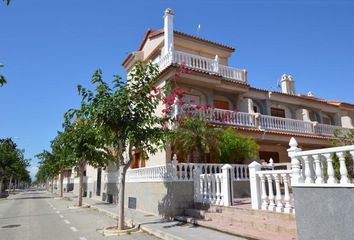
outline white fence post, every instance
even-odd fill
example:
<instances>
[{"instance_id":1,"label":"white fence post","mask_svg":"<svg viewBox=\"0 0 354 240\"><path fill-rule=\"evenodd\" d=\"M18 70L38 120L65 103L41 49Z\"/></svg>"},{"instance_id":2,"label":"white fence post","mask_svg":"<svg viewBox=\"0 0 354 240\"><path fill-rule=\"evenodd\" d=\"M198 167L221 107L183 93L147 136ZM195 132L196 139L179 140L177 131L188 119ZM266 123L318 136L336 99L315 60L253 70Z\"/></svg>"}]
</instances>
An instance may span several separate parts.
<instances>
[{"instance_id":1,"label":"white fence post","mask_svg":"<svg viewBox=\"0 0 354 240\"><path fill-rule=\"evenodd\" d=\"M222 168L222 174L223 178L222 185L222 196L224 197L223 202L224 206L231 206L232 201L232 197L231 190L232 192L231 186L230 173L230 169L232 169L232 166L228 164L225 164Z\"/></svg>"},{"instance_id":2,"label":"white fence post","mask_svg":"<svg viewBox=\"0 0 354 240\"><path fill-rule=\"evenodd\" d=\"M195 166L197 167L194 169L194 200L195 202L199 202L202 198L201 199L201 194L203 194L202 190L201 189L200 178L201 170L199 166Z\"/></svg>"},{"instance_id":3,"label":"white fence post","mask_svg":"<svg viewBox=\"0 0 354 240\"><path fill-rule=\"evenodd\" d=\"M288 151L288 155L291 159L292 173L291 179L293 184L302 183L304 182L304 180L301 173L300 162L298 158L294 155L298 152L302 150L296 146L298 146L298 145L297 141L292 137L289 143L290 148L286 151Z\"/></svg>"},{"instance_id":4,"label":"white fence post","mask_svg":"<svg viewBox=\"0 0 354 240\"><path fill-rule=\"evenodd\" d=\"M177 156L175 153L173 156L172 162L171 160L172 164L172 176L171 176L173 180L178 180L177 171L177 165L178 163Z\"/></svg>"},{"instance_id":5,"label":"white fence post","mask_svg":"<svg viewBox=\"0 0 354 240\"><path fill-rule=\"evenodd\" d=\"M260 183L259 179L256 174L256 172L261 170L261 164L255 161L252 162L252 163L248 165L249 171L250 186L251 196L252 209L260 209L261 205Z\"/></svg>"}]
</instances>

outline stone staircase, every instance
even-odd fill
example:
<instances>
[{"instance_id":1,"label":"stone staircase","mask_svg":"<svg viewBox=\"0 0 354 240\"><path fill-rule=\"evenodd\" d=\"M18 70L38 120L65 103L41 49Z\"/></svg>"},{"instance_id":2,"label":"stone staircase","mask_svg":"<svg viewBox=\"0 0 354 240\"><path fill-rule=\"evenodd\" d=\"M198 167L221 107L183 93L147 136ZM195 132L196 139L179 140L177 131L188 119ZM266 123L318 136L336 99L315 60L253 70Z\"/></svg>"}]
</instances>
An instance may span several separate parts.
<instances>
[{"instance_id":1,"label":"stone staircase","mask_svg":"<svg viewBox=\"0 0 354 240\"><path fill-rule=\"evenodd\" d=\"M186 209L183 216L176 217L177 220L190 223L224 232L254 240L296 240L296 225L295 216L292 214L278 213L259 210L255 210L243 207L230 207L208 206L198 205L193 209Z\"/></svg>"}]
</instances>

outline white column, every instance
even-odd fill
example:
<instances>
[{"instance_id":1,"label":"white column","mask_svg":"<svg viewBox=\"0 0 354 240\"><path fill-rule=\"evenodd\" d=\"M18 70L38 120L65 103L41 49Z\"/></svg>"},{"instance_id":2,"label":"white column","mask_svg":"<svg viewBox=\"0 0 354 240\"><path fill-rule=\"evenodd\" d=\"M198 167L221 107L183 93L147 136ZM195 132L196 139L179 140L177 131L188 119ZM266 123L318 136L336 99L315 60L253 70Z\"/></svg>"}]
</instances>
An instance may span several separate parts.
<instances>
[{"instance_id":1,"label":"white column","mask_svg":"<svg viewBox=\"0 0 354 240\"><path fill-rule=\"evenodd\" d=\"M322 170L321 165L320 158L321 156L317 154L315 155L313 155L314 160L315 164L315 168L316 178L315 182L316 184L320 184L324 182Z\"/></svg>"},{"instance_id":2,"label":"white column","mask_svg":"<svg viewBox=\"0 0 354 240\"><path fill-rule=\"evenodd\" d=\"M221 191L220 186L221 182L220 181L220 174L216 174L215 176L216 184L216 203L214 204L219 205L221 205L221 194L220 189Z\"/></svg>"},{"instance_id":3,"label":"white column","mask_svg":"<svg viewBox=\"0 0 354 240\"><path fill-rule=\"evenodd\" d=\"M173 160L171 161L172 167L172 176L171 176L173 180L178 180L177 171L177 165L178 163L177 156L175 153L173 156Z\"/></svg>"},{"instance_id":4,"label":"white column","mask_svg":"<svg viewBox=\"0 0 354 240\"><path fill-rule=\"evenodd\" d=\"M327 172L328 178L327 183L332 184L334 184L338 182L335 176L333 165L333 160L331 156L331 154L324 154L325 158L326 156L327 166Z\"/></svg>"},{"instance_id":5,"label":"white column","mask_svg":"<svg viewBox=\"0 0 354 240\"><path fill-rule=\"evenodd\" d=\"M222 195L224 199L224 206L231 206L232 204L232 200L233 200L230 177L230 169L232 169L232 166L228 164L225 164L222 168L223 183L222 188Z\"/></svg>"},{"instance_id":6,"label":"white column","mask_svg":"<svg viewBox=\"0 0 354 240\"><path fill-rule=\"evenodd\" d=\"M345 184L349 183L347 167L346 166L344 153L342 152L338 152L337 155L339 159L340 167L340 171L341 177L340 182L341 184Z\"/></svg>"},{"instance_id":7,"label":"white column","mask_svg":"<svg viewBox=\"0 0 354 240\"><path fill-rule=\"evenodd\" d=\"M199 167L200 166L196 166L196 168L194 170L194 199L197 203L198 202L201 200L201 195L202 193L200 183L200 177L201 171Z\"/></svg>"},{"instance_id":8,"label":"white column","mask_svg":"<svg viewBox=\"0 0 354 240\"><path fill-rule=\"evenodd\" d=\"M274 176L276 187L276 212L282 212L283 210L282 198L281 194L280 185L280 174L276 174L272 175Z\"/></svg>"},{"instance_id":9,"label":"white column","mask_svg":"<svg viewBox=\"0 0 354 240\"><path fill-rule=\"evenodd\" d=\"M173 15L172 9L168 8L165 10L164 19L164 54L167 54L170 48L173 47L174 43L173 34L174 29L173 28L173 19L174 13Z\"/></svg>"},{"instance_id":10,"label":"white column","mask_svg":"<svg viewBox=\"0 0 354 240\"><path fill-rule=\"evenodd\" d=\"M261 185L261 194L262 204L261 209L263 210L267 210L268 208L268 197L266 193L266 186L265 181L266 183L265 175L260 172L259 177L260 177Z\"/></svg>"},{"instance_id":11,"label":"white column","mask_svg":"<svg viewBox=\"0 0 354 240\"><path fill-rule=\"evenodd\" d=\"M303 157L305 165L304 167L306 168L303 170L305 173L305 182L306 184L313 183L314 181L312 175L311 166L312 168L311 156L305 156Z\"/></svg>"},{"instance_id":12,"label":"white column","mask_svg":"<svg viewBox=\"0 0 354 240\"><path fill-rule=\"evenodd\" d=\"M284 212L289 213L293 212L292 211L292 207L290 203L289 185L289 178L288 174L281 174L282 178L283 176L284 188L284 199L285 205Z\"/></svg>"},{"instance_id":13,"label":"white column","mask_svg":"<svg viewBox=\"0 0 354 240\"><path fill-rule=\"evenodd\" d=\"M252 163L248 165L249 171L250 185L251 197L252 209L260 209L261 207L261 199L260 182L259 178L257 176L256 172L261 170L261 164L255 161L252 162Z\"/></svg>"},{"instance_id":14,"label":"white column","mask_svg":"<svg viewBox=\"0 0 354 240\"><path fill-rule=\"evenodd\" d=\"M218 55L216 55L214 61L214 72L219 72L219 59Z\"/></svg>"},{"instance_id":15,"label":"white column","mask_svg":"<svg viewBox=\"0 0 354 240\"><path fill-rule=\"evenodd\" d=\"M292 184L303 183L304 181L304 180L301 174L300 162L298 158L297 156L296 158L296 153L301 151L301 149L297 147L298 145L297 141L292 137L289 143L290 148L286 151L288 151L288 155L291 159L292 173Z\"/></svg>"},{"instance_id":16,"label":"white column","mask_svg":"<svg viewBox=\"0 0 354 240\"><path fill-rule=\"evenodd\" d=\"M271 211L275 211L275 201L274 201L275 199L273 191L272 174L266 174L266 176L268 184L268 195L269 203L268 210Z\"/></svg>"}]
</instances>

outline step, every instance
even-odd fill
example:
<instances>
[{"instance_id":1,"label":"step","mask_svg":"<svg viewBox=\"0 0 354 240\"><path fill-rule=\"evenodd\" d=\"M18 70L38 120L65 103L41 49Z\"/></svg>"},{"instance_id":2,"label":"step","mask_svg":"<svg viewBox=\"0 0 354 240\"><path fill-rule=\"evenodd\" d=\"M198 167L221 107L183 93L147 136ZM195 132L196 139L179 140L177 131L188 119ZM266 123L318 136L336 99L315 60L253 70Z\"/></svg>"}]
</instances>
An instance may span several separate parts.
<instances>
[{"instance_id":1,"label":"step","mask_svg":"<svg viewBox=\"0 0 354 240\"><path fill-rule=\"evenodd\" d=\"M202 204L195 204L195 209L196 209L202 210L210 212L227 213L227 212L232 213L238 213L246 215L256 215L264 217L275 218L289 220L296 220L295 214L283 213L268 211L262 210L258 210L233 206L228 207L226 206L205 205Z\"/></svg>"},{"instance_id":2,"label":"step","mask_svg":"<svg viewBox=\"0 0 354 240\"><path fill-rule=\"evenodd\" d=\"M276 232L282 232L296 234L296 224L295 220L284 219L280 219L272 216L263 216L257 215L241 214L238 212L225 212L221 213L195 209L185 209L185 215L191 217L198 219L211 220L215 222L234 223L241 223L247 226L252 227L259 230L264 230Z\"/></svg>"},{"instance_id":3,"label":"step","mask_svg":"<svg viewBox=\"0 0 354 240\"><path fill-rule=\"evenodd\" d=\"M291 233L277 232L262 230L262 231L246 225L241 223L231 223L227 224L224 222L219 222L211 220L206 220L189 217L183 216L179 216L175 218L177 220L190 223L220 231L254 240L296 240L296 234Z\"/></svg>"}]
</instances>

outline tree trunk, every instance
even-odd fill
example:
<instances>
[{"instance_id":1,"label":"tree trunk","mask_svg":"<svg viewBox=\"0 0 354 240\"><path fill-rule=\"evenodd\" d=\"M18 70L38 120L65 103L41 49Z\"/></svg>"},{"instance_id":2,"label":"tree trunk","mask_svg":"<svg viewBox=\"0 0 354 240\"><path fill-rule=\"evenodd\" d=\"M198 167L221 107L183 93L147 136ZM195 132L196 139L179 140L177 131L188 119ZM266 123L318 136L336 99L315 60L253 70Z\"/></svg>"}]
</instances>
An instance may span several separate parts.
<instances>
[{"instance_id":1,"label":"tree trunk","mask_svg":"<svg viewBox=\"0 0 354 240\"><path fill-rule=\"evenodd\" d=\"M129 168L131 161L130 159L127 164L122 166L120 169L120 179L119 190L118 207L119 211L118 224L118 230L123 230L124 228L125 217L124 210L124 206L125 188L125 178L128 167Z\"/></svg>"},{"instance_id":2,"label":"tree trunk","mask_svg":"<svg viewBox=\"0 0 354 240\"><path fill-rule=\"evenodd\" d=\"M17 183L15 178L14 180L13 188L13 192L15 192L17 185L16 187Z\"/></svg>"},{"instance_id":3,"label":"tree trunk","mask_svg":"<svg viewBox=\"0 0 354 240\"><path fill-rule=\"evenodd\" d=\"M83 182L84 168L85 164L80 164L80 170L79 168L80 173L79 184L79 200L78 204L81 208L82 204L83 190Z\"/></svg>"},{"instance_id":4,"label":"tree trunk","mask_svg":"<svg viewBox=\"0 0 354 240\"><path fill-rule=\"evenodd\" d=\"M0 198L2 196L3 184L4 177L1 177L0 182Z\"/></svg>"},{"instance_id":5,"label":"tree trunk","mask_svg":"<svg viewBox=\"0 0 354 240\"><path fill-rule=\"evenodd\" d=\"M51 193L55 192L54 191L54 180L52 177L51 186Z\"/></svg>"},{"instance_id":6,"label":"tree trunk","mask_svg":"<svg viewBox=\"0 0 354 240\"><path fill-rule=\"evenodd\" d=\"M10 191L12 186L12 176L10 176L10 178L8 186L8 195L10 195Z\"/></svg>"},{"instance_id":7,"label":"tree trunk","mask_svg":"<svg viewBox=\"0 0 354 240\"><path fill-rule=\"evenodd\" d=\"M61 171L60 174L60 197L63 197L63 182L64 176L63 175L63 171Z\"/></svg>"}]
</instances>

